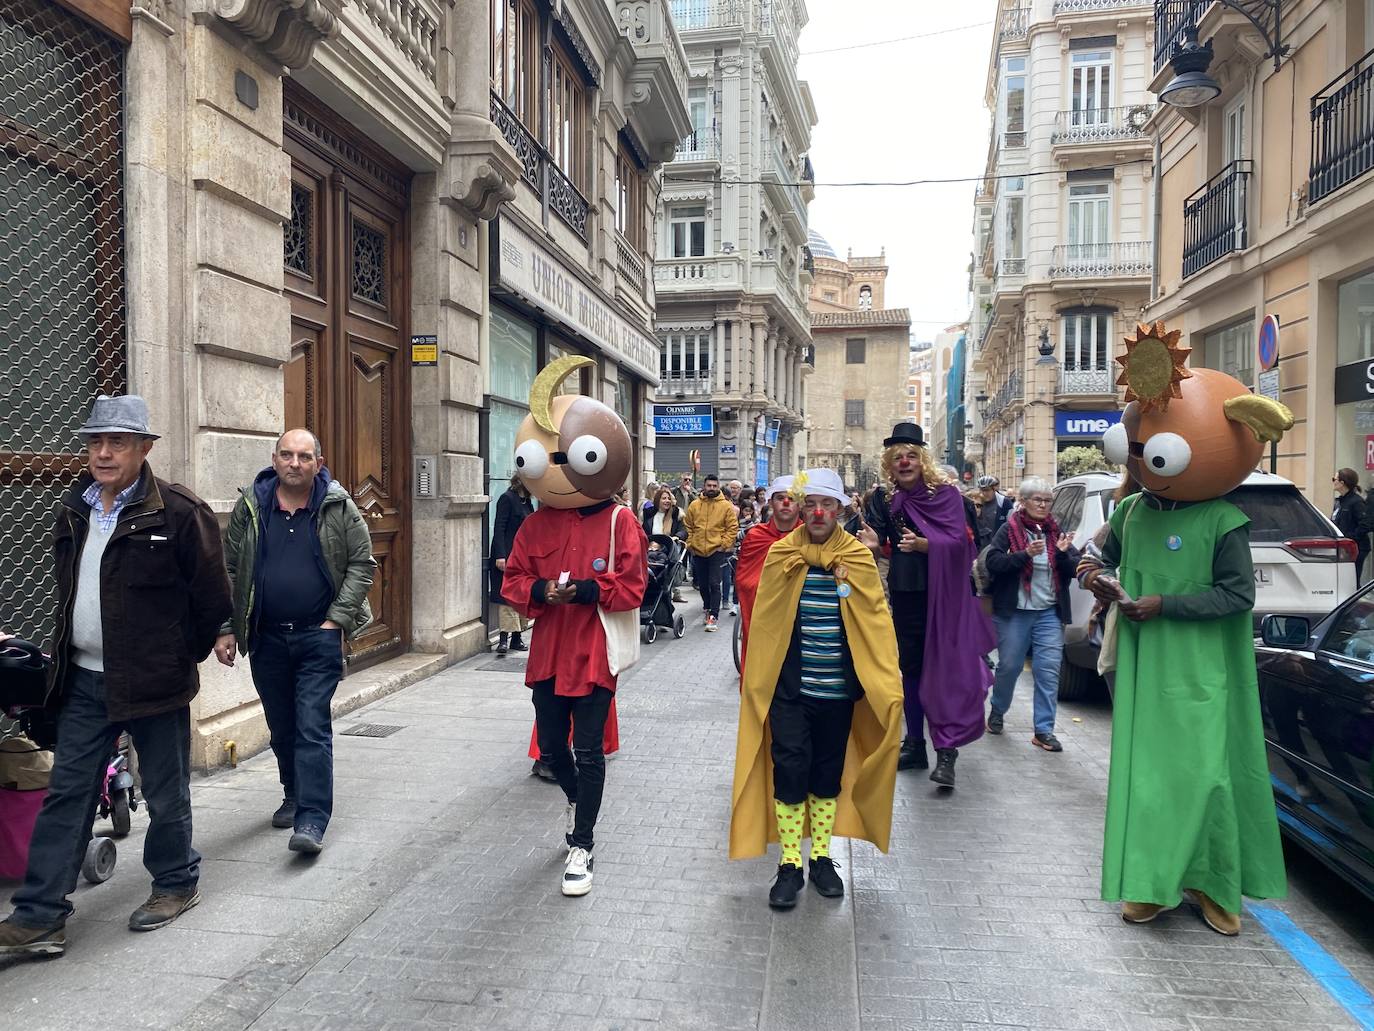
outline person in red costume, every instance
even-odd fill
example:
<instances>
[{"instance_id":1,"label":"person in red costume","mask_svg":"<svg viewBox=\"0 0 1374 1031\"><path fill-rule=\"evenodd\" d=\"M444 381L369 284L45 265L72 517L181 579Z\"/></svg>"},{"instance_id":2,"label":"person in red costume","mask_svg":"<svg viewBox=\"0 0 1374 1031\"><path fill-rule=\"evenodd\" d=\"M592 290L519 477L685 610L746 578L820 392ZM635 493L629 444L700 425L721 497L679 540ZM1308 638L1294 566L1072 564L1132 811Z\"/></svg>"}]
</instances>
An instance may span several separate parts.
<instances>
[{"instance_id":1,"label":"person in red costume","mask_svg":"<svg viewBox=\"0 0 1374 1031\"><path fill-rule=\"evenodd\" d=\"M605 782L604 733L618 678L612 671L600 609L612 613L639 609L647 583L646 540L636 514L613 499L630 472L633 450L626 427L609 407L587 396L554 394L565 377L592 361L573 355L553 362L540 373L530 391L530 413L517 432L515 469L541 505L520 527L505 569L503 597L522 614L535 620L525 674L535 710L537 741L568 801L565 834L569 851L560 889L567 896L585 896L592 887L594 833Z\"/></svg>"},{"instance_id":2,"label":"person in red costume","mask_svg":"<svg viewBox=\"0 0 1374 1031\"><path fill-rule=\"evenodd\" d=\"M784 476L774 481L769 490L770 519L749 528L740 545L735 580L741 626L740 663L742 680L752 611L764 564L771 546L794 530L800 518L800 505L791 492L794 477Z\"/></svg>"}]
</instances>

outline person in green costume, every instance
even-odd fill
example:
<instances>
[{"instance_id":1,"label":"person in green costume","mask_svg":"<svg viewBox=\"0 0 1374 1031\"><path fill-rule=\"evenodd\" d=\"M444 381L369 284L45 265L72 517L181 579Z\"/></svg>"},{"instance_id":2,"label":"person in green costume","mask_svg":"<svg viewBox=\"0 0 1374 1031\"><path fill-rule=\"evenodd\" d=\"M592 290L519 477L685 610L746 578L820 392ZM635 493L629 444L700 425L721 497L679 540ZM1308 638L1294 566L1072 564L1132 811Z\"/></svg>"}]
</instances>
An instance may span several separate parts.
<instances>
[{"instance_id":1,"label":"person in green costume","mask_svg":"<svg viewBox=\"0 0 1374 1031\"><path fill-rule=\"evenodd\" d=\"M1117 505L1098 568L1087 571L1083 581L1100 600L1116 603L1116 678L1102 876L1102 899L1122 902L1125 921L1144 924L1190 895L1210 928L1224 935L1239 934L1242 897L1274 898L1286 895L1286 877L1266 756L1253 646L1254 589L1247 517L1221 497L1241 483L1259 460L1265 441L1275 441L1293 424L1290 411L1277 402L1251 394L1239 381L1217 371L1184 367L1188 350L1176 347L1179 335L1158 324L1140 327L1121 362L1128 406L1103 442L1108 459L1124 465L1144 489Z\"/></svg>"}]
</instances>

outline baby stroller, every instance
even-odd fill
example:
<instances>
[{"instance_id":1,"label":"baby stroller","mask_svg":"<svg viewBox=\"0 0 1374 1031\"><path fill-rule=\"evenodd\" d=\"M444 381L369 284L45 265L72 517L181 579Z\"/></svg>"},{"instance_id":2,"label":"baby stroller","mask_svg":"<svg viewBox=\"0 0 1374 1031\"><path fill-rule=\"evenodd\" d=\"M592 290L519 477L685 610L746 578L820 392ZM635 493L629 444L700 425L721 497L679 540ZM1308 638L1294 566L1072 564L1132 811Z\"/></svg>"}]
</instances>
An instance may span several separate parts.
<instances>
[{"instance_id":1,"label":"baby stroller","mask_svg":"<svg viewBox=\"0 0 1374 1031\"><path fill-rule=\"evenodd\" d=\"M56 714L46 707L47 658L35 644L18 639L10 639L0 646L0 737L23 735L44 751L51 751L56 745ZM121 733L113 743L95 813L96 818L111 820L112 834L94 836L87 847L80 872L92 884L102 883L112 877L118 853L113 838L122 838L130 832L132 812L139 807L129 760L129 739ZM5 844L26 855L34 823L30 817L23 826L10 829L23 834ZM36 817L37 809L32 807L29 816Z\"/></svg>"},{"instance_id":2,"label":"baby stroller","mask_svg":"<svg viewBox=\"0 0 1374 1031\"><path fill-rule=\"evenodd\" d=\"M685 550L681 542L667 535L651 535L649 541L651 546L648 554L649 576L640 611L641 636L644 643L654 643L660 629L671 630L676 639L685 636L685 619L674 611L672 592L681 580Z\"/></svg>"}]
</instances>

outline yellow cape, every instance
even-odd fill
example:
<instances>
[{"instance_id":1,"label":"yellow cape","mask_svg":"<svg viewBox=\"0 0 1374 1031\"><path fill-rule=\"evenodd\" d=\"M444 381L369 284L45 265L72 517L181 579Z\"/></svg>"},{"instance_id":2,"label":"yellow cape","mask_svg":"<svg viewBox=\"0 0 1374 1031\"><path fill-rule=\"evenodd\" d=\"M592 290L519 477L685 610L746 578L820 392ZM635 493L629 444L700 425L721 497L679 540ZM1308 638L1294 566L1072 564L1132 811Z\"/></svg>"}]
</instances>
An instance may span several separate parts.
<instances>
[{"instance_id":1,"label":"yellow cape","mask_svg":"<svg viewBox=\"0 0 1374 1031\"><path fill-rule=\"evenodd\" d=\"M752 616L749 653L744 671L733 790L729 857L746 858L765 854L768 843L777 841L768 714L791 639L807 567L814 566L833 571L840 565L850 592L839 604L854 668L866 695L855 704L834 833L871 842L884 852L888 851L896 771L902 726L903 697L894 628L872 552L839 526L825 544L811 544L804 524L772 546L762 572Z\"/></svg>"}]
</instances>

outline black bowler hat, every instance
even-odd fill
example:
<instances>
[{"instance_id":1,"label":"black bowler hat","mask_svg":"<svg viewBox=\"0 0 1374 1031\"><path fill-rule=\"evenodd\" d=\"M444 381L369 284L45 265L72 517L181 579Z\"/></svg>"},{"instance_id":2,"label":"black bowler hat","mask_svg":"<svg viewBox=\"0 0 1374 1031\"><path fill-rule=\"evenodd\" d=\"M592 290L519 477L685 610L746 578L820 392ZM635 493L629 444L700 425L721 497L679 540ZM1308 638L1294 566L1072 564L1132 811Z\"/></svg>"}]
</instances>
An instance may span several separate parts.
<instances>
[{"instance_id":1,"label":"black bowler hat","mask_svg":"<svg viewBox=\"0 0 1374 1031\"><path fill-rule=\"evenodd\" d=\"M892 435L883 441L884 448L896 445L910 445L920 447L925 446L922 428L917 424L909 422L895 424Z\"/></svg>"}]
</instances>

